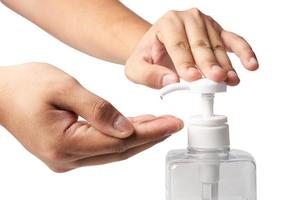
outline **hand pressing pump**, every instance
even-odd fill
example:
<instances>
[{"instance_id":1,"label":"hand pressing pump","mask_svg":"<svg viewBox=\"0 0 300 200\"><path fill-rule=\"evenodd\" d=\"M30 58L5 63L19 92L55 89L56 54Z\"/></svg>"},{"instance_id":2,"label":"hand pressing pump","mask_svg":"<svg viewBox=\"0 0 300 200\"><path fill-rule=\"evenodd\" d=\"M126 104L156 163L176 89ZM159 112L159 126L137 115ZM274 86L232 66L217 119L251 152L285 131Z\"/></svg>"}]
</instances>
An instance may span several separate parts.
<instances>
[{"instance_id":1,"label":"hand pressing pump","mask_svg":"<svg viewBox=\"0 0 300 200\"><path fill-rule=\"evenodd\" d=\"M189 121L188 130L188 148L183 150L173 150L168 153L166 167L166 178L167 200L256 200L256 173L255 162L253 158L249 153L239 150L230 150L229 133L226 116L219 115L215 115L213 110L214 98L214 93L226 92L226 84L213 82L207 79L200 79L200 80L188 83L177 83L169 85L159 91L162 99L166 94L179 90L188 90L194 93L198 93L201 95L202 115L192 116Z\"/></svg>"}]
</instances>

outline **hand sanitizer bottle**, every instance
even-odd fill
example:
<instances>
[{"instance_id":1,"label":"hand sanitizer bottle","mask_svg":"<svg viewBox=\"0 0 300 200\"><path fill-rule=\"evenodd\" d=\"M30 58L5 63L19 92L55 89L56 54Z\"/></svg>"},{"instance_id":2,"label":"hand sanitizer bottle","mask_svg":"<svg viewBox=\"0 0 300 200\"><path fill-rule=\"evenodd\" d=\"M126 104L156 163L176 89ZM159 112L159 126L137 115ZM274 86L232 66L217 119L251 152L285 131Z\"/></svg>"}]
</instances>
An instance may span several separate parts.
<instances>
[{"instance_id":1,"label":"hand sanitizer bottle","mask_svg":"<svg viewBox=\"0 0 300 200\"><path fill-rule=\"evenodd\" d=\"M229 129L227 123L227 117L214 114L213 109L214 93L222 92L226 91L226 83L216 83L207 79L202 79L194 82L184 84L180 83L172 84L160 90L161 97L173 91L180 90L187 90L198 93L202 95L202 115L192 116L189 121L188 130L188 148L181 150L173 150L168 153L166 161L166 180L167 200L256 200L256 170L254 158L249 153L239 150L231 150L229 140Z\"/></svg>"}]
</instances>

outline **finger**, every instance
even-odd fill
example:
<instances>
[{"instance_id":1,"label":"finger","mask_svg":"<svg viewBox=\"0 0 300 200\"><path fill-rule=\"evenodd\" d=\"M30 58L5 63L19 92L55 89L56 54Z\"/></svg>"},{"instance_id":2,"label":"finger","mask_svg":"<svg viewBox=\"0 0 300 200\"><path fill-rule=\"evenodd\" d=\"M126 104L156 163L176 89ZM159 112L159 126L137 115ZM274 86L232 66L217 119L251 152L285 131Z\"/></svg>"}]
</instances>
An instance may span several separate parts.
<instances>
[{"instance_id":1,"label":"finger","mask_svg":"<svg viewBox=\"0 0 300 200\"><path fill-rule=\"evenodd\" d=\"M206 18L205 16L205 23L209 37L210 43L211 43L213 52L218 62L223 69L226 70L227 76L226 81L228 85L237 85L240 81L236 73L233 68L230 60L228 56L221 37L221 30L215 25L214 24L214 20L213 22L212 18L207 16Z\"/></svg>"},{"instance_id":2,"label":"finger","mask_svg":"<svg viewBox=\"0 0 300 200\"><path fill-rule=\"evenodd\" d=\"M185 15L185 27L188 38L191 48L194 59L197 65L200 69L204 76L212 80L218 82L223 81L227 78L226 72L219 64L214 54L210 40L207 32L207 28L201 12L196 10L192 10L192 15Z\"/></svg>"},{"instance_id":3,"label":"finger","mask_svg":"<svg viewBox=\"0 0 300 200\"><path fill-rule=\"evenodd\" d=\"M128 78L129 79L136 83L145 85L152 88L159 89L169 84L178 82L179 80L177 74L172 71L172 70L160 65L152 64L148 62L142 58L142 60L138 62L134 62L130 60L126 63L125 69L125 73Z\"/></svg>"},{"instance_id":4,"label":"finger","mask_svg":"<svg viewBox=\"0 0 300 200\"><path fill-rule=\"evenodd\" d=\"M252 71L258 69L259 66L256 56L248 42L240 36L234 33L230 32L224 30L223 32L222 30L221 36L228 51L233 52L240 58L241 62L245 68Z\"/></svg>"},{"instance_id":5,"label":"finger","mask_svg":"<svg viewBox=\"0 0 300 200\"><path fill-rule=\"evenodd\" d=\"M133 135L125 139L121 139L113 137L108 136L100 132L96 129L92 127L87 123L82 123L78 122L69 127L65 132L64 145L68 152L66 153L77 155L77 158L82 157L88 157L98 155L108 154L113 153L121 153L131 148L145 144L159 139L170 135L178 131L183 127L183 123L181 120L171 116L160 116L162 117L157 117L151 120L148 119L142 122L134 123L135 131Z\"/></svg>"},{"instance_id":6,"label":"finger","mask_svg":"<svg viewBox=\"0 0 300 200\"><path fill-rule=\"evenodd\" d=\"M133 127L129 120L125 117L111 104L102 98L95 95L79 85L79 86L70 87L69 90L64 92L60 95L55 98L55 105L61 108L66 109L72 111L81 116L85 119L94 127L98 130L108 135L119 138L125 138L129 136L133 133Z\"/></svg>"},{"instance_id":7,"label":"finger","mask_svg":"<svg viewBox=\"0 0 300 200\"><path fill-rule=\"evenodd\" d=\"M201 72L197 69L190 47L189 42L187 38L185 29L183 21L179 20L178 12L174 11L170 11L165 20L163 25L161 25L161 30L157 34L158 39L163 43L167 51L173 62L177 72L180 77L188 81L192 81L201 78Z\"/></svg>"},{"instance_id":8,"label":"finger","mask_svg":"<svg viewBox=\"0 0 300 200\"><path fill-rule=\"evenodd\" d=\"M131 123L138 123L152 120L156 118L154 115L150 115L151 114L147 115L142 115L135 117L128 117L128 119L129 119Z\"/></svg>"},{"instance_id":9,"label":"finger","mask_svg":"<svg viewBox=\"0 0 300 200\"><path fill-rule=\"evenodd\" d=\"M131 157L163 141L169 137L169 136L163 138L140 146L134 147L124 152L120 153L115 153L103 155L95 156L82 159L75 161L73 165L74 165L75 168L86 166L96 165L100 165L118 161L126 160L126 159Z\"/></svg>"},{"instance_id":10,"label":"finger","mask_svg":"<svg viewBox=\"0 0 300 200\"><path fill-rule=\"evenodd\" d=\"M160 137L171 134L180 130L183 126L183 121L177 118L170 115L165 115L163 116L157 117L151 120L152 119L146 119L143 121L139 121L138 123L134 123L135 131L135 135L132 135L131 138L128 138L128 143L139 141L148 140L154 140Z\"/></svg>"}]
</instances>

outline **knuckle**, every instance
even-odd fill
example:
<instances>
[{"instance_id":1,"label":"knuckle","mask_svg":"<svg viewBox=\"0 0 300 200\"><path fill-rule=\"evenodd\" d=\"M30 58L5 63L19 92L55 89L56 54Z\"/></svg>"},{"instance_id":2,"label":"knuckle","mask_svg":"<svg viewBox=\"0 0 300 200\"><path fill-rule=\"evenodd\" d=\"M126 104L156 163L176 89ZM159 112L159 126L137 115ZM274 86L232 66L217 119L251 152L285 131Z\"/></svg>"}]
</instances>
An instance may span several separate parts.
<instances>
[{"instance_id":1,"label":"knuckle","mask_svg":"<svg viewBox=\"0 0 300 200\"><path fill-rule=\"evenodd\" d=\"M188 42L184 41L178 41L178 42L174 44L174 49L176 49L189 50L190 48L190 46Z\"/></svg>"},{"instance_id":2,"label":"knuckle","mask_svg":"<svg viewBox=\"0 0 300 200\"><path fill-rule=\"evenodd\" d=\"M111 118L115 111L114 106L113 108L112 104L105 100L99 100L94 103L92 111L93 120L98 121L107 121Z\"/></svg>"},{"instance_id":3,"label":"knuckle","mask_svg":"<svg viewBox=\"0 0 300 200\"><path fill-rule=\"evenodd\" d=\"M167 12L164 17L169 18L177 18L178 16L178 11L174 10L171 10L167 11Z\"/></svg>"},{"instance_id":4,"label":"knuckle","mask_svg":"<svg viewBox=\"0 0 300 200\"><path fill-rule=\"evenodd\" d=\"M165 24L169 24L173 25L178 26L182 24L179 14L179 12L174 10L171 10L169 11L163 16L160 24L162 25L162 28L166 28Z\"/></svg>"},{"instance_id":5,"label":"knuckle","mask_svg":"<svg viewBox=\"0 0 300 200\"><path fill-rule=\"evenodd\" d=\"M225 51L225 49L224 45L220 44L217 44L213 45L212 49L215 51L220 50L221 51Z\"/></svg>"},{"instance_id":6,"label":"knuckle","mask_svg":"<svg viewBox=\"0 0 300 200\"><path fill-rule=\"evenodd\" d=\"M188 13L190 13L192 16L197 17L201 17L202 15L201 11L197 8L195 7L190 9L189 8Z\"/></svg>"},{"instance_id":7,"label":"knuckle","mask_svg":"<svg viewBox=\"0 0 300 200\"><path fill-rule=\"evenodd\" d=\"M191 49L195 49L193 50L200 49L207 49L211 50L211 46L209 42L204 40L199 39L201 40L197 40L193 42L192 41L191 48Z\"/></svg>"}]
</instances>

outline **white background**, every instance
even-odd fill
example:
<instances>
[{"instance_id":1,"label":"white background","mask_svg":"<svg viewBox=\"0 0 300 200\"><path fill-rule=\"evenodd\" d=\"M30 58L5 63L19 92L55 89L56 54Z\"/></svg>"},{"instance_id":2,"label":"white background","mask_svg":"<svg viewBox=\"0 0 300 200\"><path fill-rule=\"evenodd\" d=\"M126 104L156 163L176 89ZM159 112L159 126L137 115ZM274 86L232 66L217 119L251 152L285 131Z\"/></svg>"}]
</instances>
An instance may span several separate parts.
<instances>
[{"instance_id":1,"label":"white background","mask_svg":"<svg viewBox=\"0 0 300 200\"><path fill-rule=\"evenodd\" d=\"M177 9L181 10L192 7L196 7L215 18L224 28L239 33L248 40L256 51L261 67L257 72L251 73L242 68L237 59L233 57L233 62L241 78L241 83L238 87L230 88L227 94L217 95L216 106L217 113L226 114L229 118L232 147L250 151L255 157L257 162L258 192L258 200L300 199L299 189L300 169L299 129L300 97L299 82L300 70L299 61L300 33L299 22L300 16L299 7L296 0L273 1L249 0L240 1L228 0L224 1L212 0L172 0L148 1L124 0L123 2L152 23L170 9ZM41 162L29 153L6 131L0 127L0 200L23 199L37 200L70 199L109 199L156 200L165 198L164 171L164 158L168 150L186 147L186 129L162 143L128 160L101 166L83 168L63 174L56 174L52 172ZM193 96L174 94L164 102L160 101L157 91L133 84L126 79L123 73L123 67L97 60L81 53L61 43L37 27L0 4L0 65L9 65L32 61L41 61L50 63L59 67L77 78L85 87L113 103L120 111L129 116L148 113L155 114L171 113L184 119L198 110L199 99Z\"/></svg>"}]
</instances>

